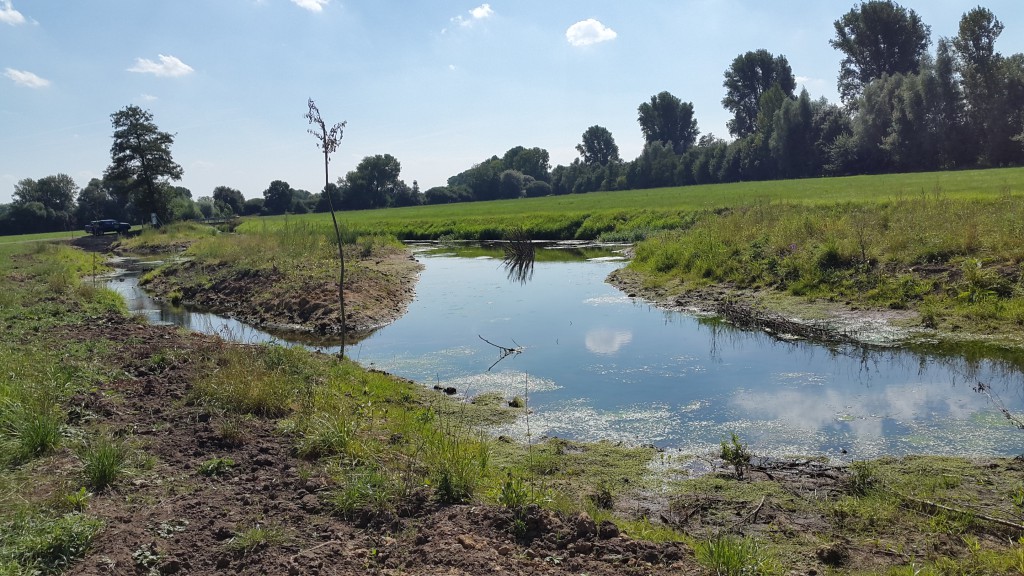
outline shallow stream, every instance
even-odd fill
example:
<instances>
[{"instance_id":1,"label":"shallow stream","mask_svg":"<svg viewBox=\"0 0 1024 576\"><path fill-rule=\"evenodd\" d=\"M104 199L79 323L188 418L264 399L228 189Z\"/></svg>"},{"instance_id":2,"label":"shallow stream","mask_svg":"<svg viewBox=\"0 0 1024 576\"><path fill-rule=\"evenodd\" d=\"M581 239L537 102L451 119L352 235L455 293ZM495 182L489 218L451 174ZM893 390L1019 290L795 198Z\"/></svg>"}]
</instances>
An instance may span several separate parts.
<instances>
[{"instance_id":1,"label":"shallow stream","mask_svg":"<svg viewBox=\"0 0 1024 576\"><path fill-rule=\"evenodd\" d=\"M494 432L533 442L545 436L645 444L692 454L712 452L733 431L757 453L771 456L826 455L839 462L891 454L1014 455L1024 452L1024 433L1012 427L999 410L1002 405L1019 414L1024 410L1024 386L1021 373L996 362L969 363L958 357L923 355L904 350L817 345L734 328L720 322L662 310L629 297L603 281L610 272L624 264L615 252L596 250L542 251L529 281L514 280L501 265L501 252L474 249L460 255L450 251L420 251L417 256L424 265L413 302L404 317L348 349L348 356L366 365L432 386L453 387L467 397L489 392L527 399L531 416ZM109 283L153 322L169 323L246 342L282 341L232 319L171 308L146 296L129 275ZM522 352L499 361L499 350L482 339ZM991 396L974 390L979 381L991 386Z\"/></svg>"}]
</instances>

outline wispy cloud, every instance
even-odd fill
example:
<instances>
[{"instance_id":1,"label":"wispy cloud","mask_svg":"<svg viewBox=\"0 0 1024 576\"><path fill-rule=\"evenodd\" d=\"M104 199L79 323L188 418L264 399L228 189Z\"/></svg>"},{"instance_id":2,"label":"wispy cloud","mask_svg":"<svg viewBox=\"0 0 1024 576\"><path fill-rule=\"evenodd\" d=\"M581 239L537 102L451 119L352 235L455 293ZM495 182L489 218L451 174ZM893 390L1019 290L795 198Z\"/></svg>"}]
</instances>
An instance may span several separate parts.
<instances>
[{"instance_id":1,"label":"wispy cloud","mask_svg":"<svg viewBox=\"0 0 1024 576\"><path fill-rule=\"evenodd\" d=\"M51 82L31 72L6 68L4 74L8 78L12 80L16 85L31 88L43 88L49 86Z\"/></svg>"},{"instance_id":2,"label":"wispy cloud","mask_svg":"<svg viewBox=\"0 0 1024 576\"><path fill-rule=\"evenodd\" d=\"M595 19L587 19L575 23L566 30L566 37L569 43L573 46L585 46L613 40L617 37L617 33L613 30Z\"/></svg>"},{"instance_id":3,"label":"wispy cloud","mask_svg":"<svg viewBox=\"0 0 1024 576\"><path fill-rule=\"evenodd\" d=\"M25 23L25 17L20 12L13 8L11 0L0 0L0 22L1 22L11 25L19 25Z\"/></svg>"},{"instance_id":4,"label":"wispy cloud","mask_svg":"<svg viewBox=\"0 0 1024 576\"><path fill-rule=\"evenodd\" d=\"M137 58L134 66L127 70L131 72L151 74L162 77L177 77L186 75L192 73L194 69L176 57L163 55L158 55L159 62L143 58Z\"/></svg>"},{"instance_id":5,"label":"wispy cloud","mask_svg":"<svg viewBox=\"0 0 1024 576\"><path fill-rule=\"evenodd\" d=\"M293 3L302 8L314 12L321 12L325 6L329 3L329 0L292 0Z\"/></svg>"},{"instance_id":6,"label":"wispy cloud","mask_svg":"<svg viewBox=\"0 0 1024 576\"><path fill-rule=\"evenodd\" d=\"M485 3L468 11L470 16L468 18L462 15L455 16L450 20L454 23L462 27L469 27L480 21L490 18L494 15L494 11L489 4Z\"/></svg>"}]
</instances>

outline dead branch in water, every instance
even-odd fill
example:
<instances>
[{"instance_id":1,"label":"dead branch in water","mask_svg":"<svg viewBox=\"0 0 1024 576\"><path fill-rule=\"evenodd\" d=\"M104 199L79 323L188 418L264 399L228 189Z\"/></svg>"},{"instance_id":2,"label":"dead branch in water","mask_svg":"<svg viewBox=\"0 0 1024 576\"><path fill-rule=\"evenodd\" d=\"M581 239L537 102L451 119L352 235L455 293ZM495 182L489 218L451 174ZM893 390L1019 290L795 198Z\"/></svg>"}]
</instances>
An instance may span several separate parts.
<instances>
[{"instance_id":1,"label":"dead branch in water","mask_svg":"<svg viewBox=\"0 0 1024 576\"><path fill-rule=\"evenodd\" d=\"M494 343L484 338L480 335L477 335L480 339L499 350L499 358L486 370L489 371L501 361L510 356L515 356L523 352L523 347L518 345L513 339L513 343L517 346L515 348L505 347Z\"/></svg>"}]
</instances>

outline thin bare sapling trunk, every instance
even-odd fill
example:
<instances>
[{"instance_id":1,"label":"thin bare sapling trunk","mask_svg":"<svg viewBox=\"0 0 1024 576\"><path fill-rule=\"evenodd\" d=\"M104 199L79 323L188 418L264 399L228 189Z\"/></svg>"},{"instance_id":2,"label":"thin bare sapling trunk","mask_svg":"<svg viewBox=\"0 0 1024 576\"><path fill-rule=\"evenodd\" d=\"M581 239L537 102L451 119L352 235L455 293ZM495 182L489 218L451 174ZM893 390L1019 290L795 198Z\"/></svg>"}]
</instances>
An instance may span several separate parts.
<instances>
[{"instance_id":1,"label":"thin bare sapling trunk","mask_svg":"<svg viewBox=\"0 0 1024 576\"><path fill-rule=\"evenodd\" d=\"M337 150L343 135L343 130L347 123L343 121L334 125L328 130L313 100L309 98L308 103L309 110L305 116L309 123L314 125L317 129L309 129L308 132L318 139L317 146L324 154L325 178L325 185L323 193L327 196L328 204L337 241L340 269L338 288L341 322L341 344L339 352L339 357L344 358L346 345L346 320L344 290L345 268L345 263L342 238L336 215L331 192L329 188L329 164L330 154Z\"/></svg>"}]
</instances>

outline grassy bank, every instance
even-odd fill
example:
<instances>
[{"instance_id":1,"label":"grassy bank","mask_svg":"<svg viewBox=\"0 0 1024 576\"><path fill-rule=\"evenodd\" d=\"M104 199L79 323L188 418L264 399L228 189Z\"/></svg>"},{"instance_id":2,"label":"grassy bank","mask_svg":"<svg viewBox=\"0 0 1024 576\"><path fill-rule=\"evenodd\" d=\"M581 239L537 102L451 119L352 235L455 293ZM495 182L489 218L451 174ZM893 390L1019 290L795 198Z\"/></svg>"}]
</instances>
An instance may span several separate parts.
<instances>
[{"instance_id":1,"label":"grassy bank","mask_svg":"<svg viewBox=\"0 0 1024 576\"><path fill-rule=\"evenodd\" d=\"M949 197L941 194L906 198L889 202L811 206L776 203L755 204L705 216L687 230L661 234L638 245L631 269L641 273L648 287L683 291L715 285L780 293L809 300L824 300L852 306L916 311L918 327L950 334L988 335L1010 346L1021 346L1019 335L1024 322L1024 196L1008 193L994 199Z\"/></svg>"},{"instance_id":2,"label":"grassy bank","mask_svg":"<svg viewBox=\"0 0 1024 576\"><path fill-rule=\"evenodd\" d=\"M634 241L659 230L685 228L692 224L695 214L757 203L786 203L812 206L842 203L866 203L893 202L901 199L939 195L952 199L990 199L1024 191L1024 168L1002 169L740 183L586 194L485 202L348 212L342 214L342 222L352 235L385 234L405 240L451 238L481 240L498 239L510 228L520 226L534 239L596 239ZM248 220L240 227L241 231L256 231L300 221L327 231L330 226L329 214L269 217Z\"/></svg>"}]
</instances>

